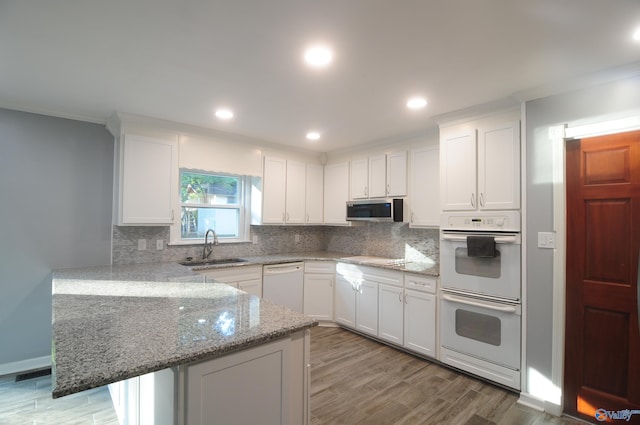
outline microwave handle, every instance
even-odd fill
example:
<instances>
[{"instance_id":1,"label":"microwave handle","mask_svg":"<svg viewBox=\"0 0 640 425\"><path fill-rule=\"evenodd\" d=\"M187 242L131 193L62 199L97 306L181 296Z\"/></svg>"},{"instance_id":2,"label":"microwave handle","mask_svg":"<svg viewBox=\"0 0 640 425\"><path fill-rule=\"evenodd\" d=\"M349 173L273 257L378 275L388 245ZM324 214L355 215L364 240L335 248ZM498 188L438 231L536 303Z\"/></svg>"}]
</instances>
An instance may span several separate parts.
<instances>
[{"instance_id":1,"label":"microwave handle","mask_svg":"<svg viewBox=\"0 0 640 425\"><path fill-rule=\"evenodd\" d=\"M514 306L499 306L492 304L491 305L473 301L468 299L462 298L447 294L442 294L442 298L445 300L462 304L464 304L503 312L512 313L516 313L518 309Z\"/></svg>"},{"instance_id":2,"label":"microwave handle","mask_svg":"<svg viewBox=\"0 0 640 425\"><path fill-rule=\"evenodd\" d=\"M518 243L519 239L518 235L513 235L511 236L503 236L495 237L494 239L496 243L509 244ZM442 239L447 241L451 241L466 242L467 239L466 236L447 234L443 234Z\"/></svg>"}]
</instances>

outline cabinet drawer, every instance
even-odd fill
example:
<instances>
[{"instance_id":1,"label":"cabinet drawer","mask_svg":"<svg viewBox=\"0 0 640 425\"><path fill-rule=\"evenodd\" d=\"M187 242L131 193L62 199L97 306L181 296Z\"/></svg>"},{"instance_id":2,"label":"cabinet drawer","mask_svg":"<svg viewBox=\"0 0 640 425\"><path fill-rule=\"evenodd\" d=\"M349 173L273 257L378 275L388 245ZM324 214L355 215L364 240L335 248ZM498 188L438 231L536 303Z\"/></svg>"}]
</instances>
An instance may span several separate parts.
<instances>
[{"instance_id":1,"label":"cabinet drawer","mask_svg":"<svg viewBox=\"0 0 640 425\"><path fill-rule=\"evenodd\" d=\"M384 269L375 267L363 266L361 269L365 279L369 281L384 284L402 287L403 285L403 276L402 272L389 270Z\"/></svg>"},{"instance_id":2,"label":"cabinet drawer","mask_svg":"<svg viewBox=\"0 0 640 425\"><path fill-rule=\"evenodd\" d=\"M198 273L214 279L220 282L225 283L237 282L258 279L262 279L262 265L256 265L254 266L240 266L220 268L198 271Z\"/></svg>"},{"instance_id":3,"label":"cabinet drawer","mask_svg":"<svg viewBox=\"0 0 640 425\"><path fill-rule=\"evenodd\" d=\"M437 285L437 278L435 277L426 276L410 274L404 274L404 284L405 288L435 294Z\"/></svg>"},{"instance_id":4,"label":"cabinet drawer","mask_svg":"<svg viewBox=\"0 0 640 425\"><path fill-rule=\"evenodd\" d=\"M304 266L304 273L323 274L335 274L335 263L332 261L305 261Z\"/></svg>"}]
</instances>

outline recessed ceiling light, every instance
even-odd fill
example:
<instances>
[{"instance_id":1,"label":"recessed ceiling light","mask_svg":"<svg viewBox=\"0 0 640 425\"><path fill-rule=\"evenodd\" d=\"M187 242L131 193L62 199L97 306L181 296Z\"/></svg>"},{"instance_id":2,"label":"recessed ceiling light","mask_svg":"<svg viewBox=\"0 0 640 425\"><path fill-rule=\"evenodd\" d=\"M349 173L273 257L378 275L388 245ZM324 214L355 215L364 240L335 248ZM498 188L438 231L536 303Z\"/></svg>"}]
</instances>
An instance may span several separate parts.
<instances>
[{"instance_id":1,"label":"recessed ceiling light","mask_svg":"<svg viewBox=\"0 0 640 425\"><path fill-rule=\"evenodd\" d=\"M233 118L234 114L232 113L234 112L229 109L225 108L220 108L215 111L215 116L220 119L224 120L228 120L232 118Z\"/></svg>"},{"instance_id":2,"label":"recessed ceiling light","mask_svg":"<svg viewBox=\"0 0 640 425\"><path fill-rule=\"evenodd\" d=\"M410 109L419 109L424 108L427 104L427 102L425 98L421 97L414 97L412 98L411 98L407 101L406 106Z\"/></svg>"},{"instance_id":3,"label":"recessed ceiling light","mask_svg":"<svg viewBox=\"0 0 640 425\"><path fill-rule=\"evenodd\" d=\"M309 48L305 51L304 58L307 63L311 66L316 67L325 67L331 62L333 58L333 54L330 48L326 46L322 45L316 45Z\"/></svg>"},{"instance_id":4,"label":"recessed ceiling light","mask_svg":"<svg viewBox=\"0 0 640 425\"><path fill-rule=\"evenodd\" d=\"M640 28L637 28L633 34L633 39L637 41L640 41Z\"/></svg>"},{"instance_id":5,"label":"recessed ceiling light","mask_svg":"<svg viewBox=\"0 0 640 425\"><path fill-rule=\"evenodd\" d=\"M315 131L311 131L306 134L306 138L310 140L318 140L320 137L320 133Z\"/></svg>"}]
</instances>

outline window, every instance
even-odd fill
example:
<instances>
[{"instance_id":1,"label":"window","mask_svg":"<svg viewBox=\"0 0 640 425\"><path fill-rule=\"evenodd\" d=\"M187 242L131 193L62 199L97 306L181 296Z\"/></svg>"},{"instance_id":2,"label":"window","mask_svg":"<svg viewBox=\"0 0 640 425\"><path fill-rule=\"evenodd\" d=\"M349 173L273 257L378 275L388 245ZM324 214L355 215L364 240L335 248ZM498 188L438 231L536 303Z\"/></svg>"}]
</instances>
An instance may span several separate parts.
<instances>
[{"instance_id":1,"label":"window","mask_svg":"<svg viewBox=\"0 0 640 425\"><path fill-rule=\"evenodd\" d=\"M246 194L248 185L246 176L218 174L185 170L180 170L180 185L179 189L180 205L180 222L172 227L172 239L176 243L201 243L208 229L213 229L220 241L236 242L245 241L248 234L247 204L249 198Z\"/></svg>"}]
</instances>

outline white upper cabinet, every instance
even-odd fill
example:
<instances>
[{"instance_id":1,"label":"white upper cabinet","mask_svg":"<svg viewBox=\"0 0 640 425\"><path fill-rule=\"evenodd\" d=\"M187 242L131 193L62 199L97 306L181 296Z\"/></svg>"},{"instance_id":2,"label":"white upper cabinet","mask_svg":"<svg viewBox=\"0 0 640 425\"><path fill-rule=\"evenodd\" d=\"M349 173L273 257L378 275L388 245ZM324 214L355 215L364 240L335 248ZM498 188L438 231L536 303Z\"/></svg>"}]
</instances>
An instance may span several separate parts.
<instances>
[{"instance_id":1,"label":"white upper cabinet","mask_svg":"<svg viewBox=\"0 0 640 425\"><path fill-rule=\"evenodd\" d=\"M263 191L262 222L265 224L284 224L286 218L285 213L286 187L287 178L286 177L286 160L280 158L264 157L263 182Z\"/></svg>"},{"instance_id":2,"label":"white upper cabinet","mask_svg":"<svg viewBox=\"0 0 640 425\"><path fill-rule=\"evenodd\" d=\"M383 155L371 156L367 158L351 160L351 199L357 199L377 198L390 197L401 197L407 195L407 158L406 151L402 151Z\"/></svg>"},{"instance_id":3,"label":"white upper cabinet","mask_svg":"<svg viewBox=\"0 0 640 425\"><path fill-rule=\"evenodd\" d=\"M484 209L499 210L520 209L520 127L519 122L511 122L501 125L484 128L480 128L478 132L478 176L479 208Z\"/></svg>"},{"instance_id":4,"label":"white upper cabinet","mask_svg":"<svg viewBox=\"0 0 640 425\"><path fill-rule=\"evenodd\" d=\"M368 160L369 165L368 182L368 195L370 198L381 197L385 197L387 193L386 180L386 159L385 155L371 156Z\"/></svg>"},{"instance_id":5,"label":"white upper cabinet","mask_svg":"<svg viewBox=\"0 0 640 425\"><path fill-rule=\"evenodd\" d=\"M324 170L324 223L330 225L350 225L350 222L346 221L346 203L349 199L349 163L344 162L333 164L325 165Z\"/></svg>"},{"instance_id":6,"label":"white upper cabinet","mask_svg":"<svg viewBox=\"0 0 640 425\"><path fill-rule=\"evenodd\" d=\"M324 166L317 164L306 164L306 203L305 207L306 211L306 224L323 224L323 217L324 183Z\"/></svg>"},{"instance_id":7,"label":"white upper cabinet","mask_svg":"<svg viewBox=\"0 0 640 425\"><path fill-rule=\"evenodd\" d=\"M364 159L351 160L351 197L354 199L364 199L369 197L369 176L368 178L369 173L368 168L369 162L367 158Z\"/></svg>"},{"instance_id":8,"label":"white upper cabinet","mask_svg":"<svg viewBox=\"0 0 640 425\"><path fill-rule=\"evenodd\" d=\"M306 218L305 214L306 194L306 163L291 161L286 161L286 188L285 211L285 222L288 224L304 224Z\"/></svg>"},{"instance_id":9,"label":"white upper cabinet","mask_svg":"<svg viewBox=\"0 0 640 425\"><path fill-rule=\"evenodd\" d=\"M410 158L411 163L410 184L411 191L410 196L411 213L410 218L410 227L438 227L440 224L440 215L441 211L440 204L440 159L438 146L431 146L412 150Z\"/></svg>"},{"instance_id":10,"label":"white upper cabinet","mask_svg":"<svg viewBox=\"0 0 640 425\"><path fill-rule=\"evenodd\" d=\"M386 155L386 196L393 197L402 197L407 195L407 151L400 151L392 153Z\"/></svg>"},{"instance_id":11,"label":"white upper cabinet","mask_svg":"<svg viewBox=\"0 0 640 425\"><path fill-rule=\"evenodd\" d=\"M151 225L172 224L174 219L173 202L178 190L178 146L177 141L156 139L134 135L126 134L121 137L119 145L119 172L118 225Z\"/></svg>"},{"instance_id":12,"label":"white upper cabinet","mask_svg":"<svg viewBox=\"0 0 640 425\"><path fill-rule=\"evenodd\" d=\"M323 213L323 166L273 157L264 157L263 179L262 224L321 224Z\"/></svg>"},{"instance_id":13,"label":"white upper cabinet","mask_svg":"<svg viewBox=\"0 0 640 425\"><path fill-rule=\"evenodd\" d=\"M441 138L441 197L443 210L497 210L518 209L520 205L520 149L519 122L511 122L500 125L484 128L477 131L475 129L457 133L448 133Z\"/></svg>"}]
</instances>

